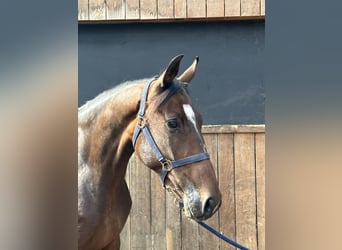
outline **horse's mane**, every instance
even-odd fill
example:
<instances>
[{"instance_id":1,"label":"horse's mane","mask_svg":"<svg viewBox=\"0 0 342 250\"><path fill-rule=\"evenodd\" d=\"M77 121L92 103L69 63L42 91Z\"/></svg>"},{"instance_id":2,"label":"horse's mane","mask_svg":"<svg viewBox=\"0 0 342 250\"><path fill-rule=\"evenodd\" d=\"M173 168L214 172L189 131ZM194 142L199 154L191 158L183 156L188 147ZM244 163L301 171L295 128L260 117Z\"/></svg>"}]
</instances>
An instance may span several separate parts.
<instances>
[{"instance_id":1,"label":"horse's mane","mask_svg":"<svg viewBox=\"0 0 342 250\"><path fill-rule=\"evenodd\" d=\"M131 88L143 82L145 83L149 78L145 78L147 79L143 79L125 82L118 85L101 93L94 98L90 100L88 100L85 104L78 108L78 118L79 122L90 119L94 119L99 112L109 101L127 91ZM155 103L155 107L159 107L160 105L174 94L182 90L189 94L187 89L184 84L177 83L173 83L172 87L161 93Z\"/></svg>"},{"instance_id":2,"label":"horse's mane","mask_svg":"<svg viewBox=\"0 0 342 250\"><path fill-rule=\"evenodd\" d=\"M144 79L141 80L127 81L116 86L101 93L78 108L78 120L81 121L85 119L94 118L99 112L110 100L116 96L120 95L124 92L142 82L147 81Z\"/></svg>"}]
</instances>

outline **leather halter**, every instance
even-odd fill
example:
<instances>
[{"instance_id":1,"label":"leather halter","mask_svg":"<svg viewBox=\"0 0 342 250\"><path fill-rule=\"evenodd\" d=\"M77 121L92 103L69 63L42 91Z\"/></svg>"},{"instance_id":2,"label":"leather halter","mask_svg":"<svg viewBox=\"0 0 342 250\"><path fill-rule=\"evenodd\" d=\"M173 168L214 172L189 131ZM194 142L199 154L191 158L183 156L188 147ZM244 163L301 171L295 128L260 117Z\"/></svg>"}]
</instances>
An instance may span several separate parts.
<instances>
[{"instance_id":1,"label":"leather halter","mask_svg":"<svg viewBox=\"0 0 342 250\"><path fill-rule=\"evenodd\" d=\"M163 185L165 188L165 179L168 173L175 168L181 167L190 164L204 160L210 159L209 154L205 152L193 155L181 159L175 160L171 160L166 158L160 151L156 143L153 138L149 129L146 124L144 116L146 107L147 96L149 88L151 84L156 78L156 76L146 82L142 93L138 115L139 121L133 135L132 142L134 148L137 139L141 131L143 132L156 157L161 164L162 165L162 169L160 174L160 178ZM171 83L173 84L169 87L174 89L173 93L175 93L178 87L175 83Z\"/></svg>"}]
</instances>

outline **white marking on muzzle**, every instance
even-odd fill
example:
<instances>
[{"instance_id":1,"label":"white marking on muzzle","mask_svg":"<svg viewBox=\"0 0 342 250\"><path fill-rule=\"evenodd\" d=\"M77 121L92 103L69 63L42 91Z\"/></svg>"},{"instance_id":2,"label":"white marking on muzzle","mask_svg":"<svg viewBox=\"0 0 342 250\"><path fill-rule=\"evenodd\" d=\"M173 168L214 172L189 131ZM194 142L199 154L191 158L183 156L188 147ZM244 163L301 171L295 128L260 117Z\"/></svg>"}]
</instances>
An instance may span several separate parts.
<instances>
[{"instance_id":1,"label":"white marking on muzzle","mask_svg":"<svg viewBox=\"0 0 342 250\"><path fill-rule=\"evenodd\" d=\"M201 209L201 197L199 193L193 185L189 183L187 186L187 188L185 190L185 197L183 198L184 208L185 215L190 218L199 213L201 213L202 212L197 210L200 209ZM200 208L198 208L198 205L200 205Z\"/></svg>"}]
</instances>

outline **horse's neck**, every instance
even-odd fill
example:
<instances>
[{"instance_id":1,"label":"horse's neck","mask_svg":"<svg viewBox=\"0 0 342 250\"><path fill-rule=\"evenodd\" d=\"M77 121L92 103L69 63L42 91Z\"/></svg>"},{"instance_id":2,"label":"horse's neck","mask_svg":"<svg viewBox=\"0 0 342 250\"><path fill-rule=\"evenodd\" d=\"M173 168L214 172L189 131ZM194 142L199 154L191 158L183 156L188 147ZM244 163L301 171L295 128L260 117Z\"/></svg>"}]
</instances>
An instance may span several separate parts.
<instances>
[{"instance_id":1,"label":"horse's neck","mask_svg":"<svg viewBox=\"0 0 342 250\"><path fill-rule=\"evenodd\" d=\"M124 177L129 159L134 150L131 141L135 127L135 123L138 102L142 91L142 86L136 85L130 88L126 91L117 95L106 104L93 120L84 119L79 125L84 133L83 145L79 145L80 153L84 159L84 167L87 167L96 176L98 184L103 183L105 187L122 181Z\"/></svg>"}]
</instances>

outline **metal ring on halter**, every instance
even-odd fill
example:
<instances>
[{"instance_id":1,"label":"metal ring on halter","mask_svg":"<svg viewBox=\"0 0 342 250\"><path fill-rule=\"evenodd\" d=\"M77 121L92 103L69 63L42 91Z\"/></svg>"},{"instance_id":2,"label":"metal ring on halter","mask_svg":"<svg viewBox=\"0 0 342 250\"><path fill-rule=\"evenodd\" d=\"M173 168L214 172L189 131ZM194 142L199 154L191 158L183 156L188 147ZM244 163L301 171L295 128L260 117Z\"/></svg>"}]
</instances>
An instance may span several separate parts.
<instances>
[{"instance_id":1,"label":"metal ring on halter","mask_svg":"<svg viewBox=\"0 0 342 250\"><path fill-rule=\"evenodd\" d=\"M161 161L160 162L162 166L162 169L168 172L170 172L173 168L171 161L167 159L164 159Z\"/></svg>"},{"instance_id":2,"label":"metal ring on halter","mask_svg":"<svg viewBox=\"0 0 342 250\"><path fill-rule=\"evenodd\" d=\"M139 127L141 129L145 127L147 122L145 118L143 117L139 117L139 122L138 120L137 127Z\"/></svg>"}]
</instances>

